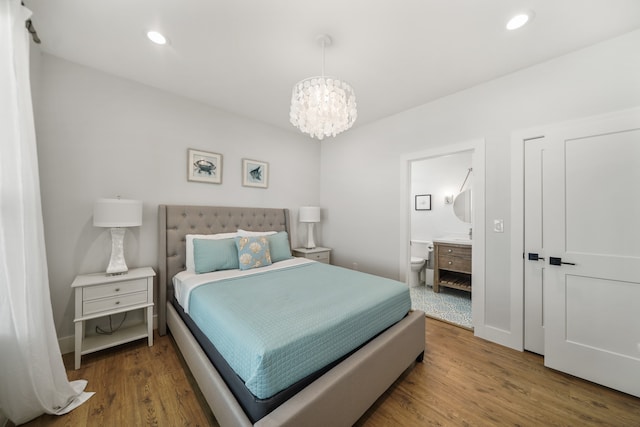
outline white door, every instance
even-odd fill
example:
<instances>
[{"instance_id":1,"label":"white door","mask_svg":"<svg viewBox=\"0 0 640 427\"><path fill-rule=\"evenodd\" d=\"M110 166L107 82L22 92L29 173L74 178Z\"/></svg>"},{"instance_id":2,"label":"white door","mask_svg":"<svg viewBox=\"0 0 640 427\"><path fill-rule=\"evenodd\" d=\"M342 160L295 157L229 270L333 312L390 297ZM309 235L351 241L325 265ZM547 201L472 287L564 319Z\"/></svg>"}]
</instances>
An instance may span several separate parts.
<instances>
[{"instance_id":1,"label":"white door","mask_svg":"<svg viewBox=\"0 0 640 427\"><path fill-rule=\"evenodd\" d=\"M525 152L524 175L524 242L525 248L524 261L524 349L543 355L544 351L543 290L544 286L545 255L543 233L543 226L542 197L543 189L542 174L546 142L544 137L525 141L524 148Z\"/></svg>"},{"instance_id":2,"label":"white door","mask_svg":"<svg viewBox=\"0 0 640 427\"><path fill-rule=\"evenodd\" d=\"M542 185L543 229L545 261L544 278L544 350L546 366L640 397L640 114L637 110L548 133L545 139Z\"/></svg>"}]
</instances>

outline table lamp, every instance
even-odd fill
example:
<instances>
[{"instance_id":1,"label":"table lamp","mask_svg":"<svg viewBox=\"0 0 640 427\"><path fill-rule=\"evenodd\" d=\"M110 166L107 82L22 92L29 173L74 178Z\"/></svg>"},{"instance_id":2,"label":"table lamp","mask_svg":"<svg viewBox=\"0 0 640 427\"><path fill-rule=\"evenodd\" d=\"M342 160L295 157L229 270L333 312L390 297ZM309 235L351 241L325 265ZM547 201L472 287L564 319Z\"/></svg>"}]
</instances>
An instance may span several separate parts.
<instances>
[{"instance_id":1,"label":"table lamp","mask_svg":"<svg viewBox=\"0 0 640 427\"><path fill-rule=\"evenodd\" d=\"M312 249L316 247L314 239L314 224L320 222L320 207L300 207L299 212L299 221L303 223L307 223L308 229L307 244L306 242L305 248Z\"/></svg>"},{"instance_id":2,"label":"table lamp","mask_svg":"<svg viewBox=\"0 0 640 427\"><path fill-rule=\"evenodd\" d=\"M94 217L93 222L94 226L111 228L112 245L110 261L106 271L107 275L126 274L128 271L124 256L124 245L125 227L134 227L142 225L142 202L137 200L118 199L98 199L94 205Z\"/></svg>"}]
</instances>

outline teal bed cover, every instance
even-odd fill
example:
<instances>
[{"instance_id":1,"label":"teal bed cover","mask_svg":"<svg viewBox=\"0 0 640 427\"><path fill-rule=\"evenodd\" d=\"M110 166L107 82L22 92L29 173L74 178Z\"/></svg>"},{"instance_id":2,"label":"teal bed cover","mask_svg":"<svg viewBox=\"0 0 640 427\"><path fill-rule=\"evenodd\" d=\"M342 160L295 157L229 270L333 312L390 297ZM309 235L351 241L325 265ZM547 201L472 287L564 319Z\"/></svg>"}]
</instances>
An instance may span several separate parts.
<instances>
[{"instance_id":1,"label":"teal bed cover","mask_svg":"<svg viewBox=\"0 0 640 427\"><path fill-rule=\"evenodd\" d=\"M352 351L404 317L411 308L409 288L401 282L317 262L313 262L247 276L228 279L205 284L194 289L189 296L190 316L256 397L264 400Z\"/></svg>"}]
</instances>

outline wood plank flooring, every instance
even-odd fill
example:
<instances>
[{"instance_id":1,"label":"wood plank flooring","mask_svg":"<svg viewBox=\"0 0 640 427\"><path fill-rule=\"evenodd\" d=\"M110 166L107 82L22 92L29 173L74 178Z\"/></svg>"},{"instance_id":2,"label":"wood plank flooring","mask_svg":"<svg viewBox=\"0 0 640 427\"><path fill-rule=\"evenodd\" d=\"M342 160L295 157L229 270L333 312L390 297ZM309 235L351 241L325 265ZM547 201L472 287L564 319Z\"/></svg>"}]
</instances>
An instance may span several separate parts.
<instances>
[{"instance_id":1,"label":"wood plank flooring","mask_svg":"<svg viewBox=\"0 0 640 427\"><path fill-rule=\"evenodd\" d=\"M520 353L474 337L472 332L432 319L426 319L427 329L426 336L427 348L423 363L417 364L389 389L357 423L358 427L406 426L640 426L640 399L602 387L544 367L542 357L531 353ZM144 340L83 357L82 369L73 371L73 353L64 356L70 380L83 378L89 381L87 391L98 391L88 402L67 415L59 417L44 415L25 426L217 426L216 421L186 369L171 337L156 337L155 345L149 349Z\"/></svg>"},{"instance_id":2,"label":"wood plank flooring","mask_svg":"<svg viewBox=\"0 0 640 427\"><path fill-rule=\"evenodd\" d=\"M73 353L65 354L63 358L69 380L84 379L88 380L86 391L97 392L88 401L68 414L62 416L44 415L24 425L31 426L217 426L215 419L177 350L175 344L169 335L161 337L155 332L153 347L148 347L146 339L87 355L82 357L82 364L80 370L73 370Z\"/></svg>"},{"instance_id":3,"label":"wood plank flooring","mask_svg":"<svg viewBox=\"0 0 640 427\"><path fill-rule=\"evenodd\" d=\"M435 320L427 319L426 343L427 347L423 364L418 364L391 387L359 421L356 425L370 427L399 425L414 426L434 425L443 426L640 426L640 399L543 367L543 357L532 353L515 351L474 337L472 332Z\"/></svg>"}]
</instances>

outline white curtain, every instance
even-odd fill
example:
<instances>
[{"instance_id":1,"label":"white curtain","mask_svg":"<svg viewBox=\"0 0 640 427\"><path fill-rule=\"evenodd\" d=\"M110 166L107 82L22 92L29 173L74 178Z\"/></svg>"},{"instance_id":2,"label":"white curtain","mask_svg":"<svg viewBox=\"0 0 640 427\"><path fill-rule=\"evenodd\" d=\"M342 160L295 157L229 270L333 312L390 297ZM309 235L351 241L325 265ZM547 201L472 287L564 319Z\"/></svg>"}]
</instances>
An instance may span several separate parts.
<instances>
[{"instance_id":1,"label":"white curtain","mask_svg":"<svg viewBox=\"0 0 640 427\"><path fill-rule=\"evenodd\" d=\"M68 382L58 345L51 306L46 259L35 136L31 98L29 64L29 36L24 23L31 13L20 4L20 0L0 0L0 411L17 425L45 413L56 414L66 413L86 400L94 393L83 393L86 381Z\"/></svg>"}]
</instances>

